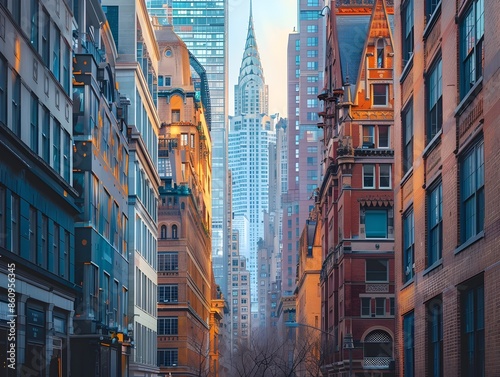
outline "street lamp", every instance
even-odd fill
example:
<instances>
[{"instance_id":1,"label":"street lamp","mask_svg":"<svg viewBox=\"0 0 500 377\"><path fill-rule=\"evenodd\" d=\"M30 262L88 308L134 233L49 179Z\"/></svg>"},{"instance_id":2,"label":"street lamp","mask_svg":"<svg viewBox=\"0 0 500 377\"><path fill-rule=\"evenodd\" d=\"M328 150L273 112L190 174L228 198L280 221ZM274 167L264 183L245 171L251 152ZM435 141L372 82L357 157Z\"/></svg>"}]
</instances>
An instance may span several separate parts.
<instances>
[{"instance_id":1,"label":"street lamp","mask_svg":"<svg viewBox=\"0 0 500 377\"><path fill-rule=\"evenodd\" d=\"M346 334L344 337L343 348L348 350L349 352L349 377L352 377L352 351L354 348L354 343L352 334Z\"/></svg>"}]
</instances>

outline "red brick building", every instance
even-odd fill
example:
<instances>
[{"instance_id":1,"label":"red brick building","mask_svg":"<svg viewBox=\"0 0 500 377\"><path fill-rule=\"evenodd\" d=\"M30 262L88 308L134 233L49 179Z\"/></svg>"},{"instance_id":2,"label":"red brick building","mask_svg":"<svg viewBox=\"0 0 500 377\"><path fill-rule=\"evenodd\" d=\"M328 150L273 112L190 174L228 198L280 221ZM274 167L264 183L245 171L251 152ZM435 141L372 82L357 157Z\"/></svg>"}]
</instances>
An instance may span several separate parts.
<instances>
[{"instance_id":1,"label":"red brick building","mask_svg":"<svg viewBox=\"0 0 500 377\"><path fill-rule=\"evenodd\" d=\"M395 244L397 308L396 367L400 376L493 376L499 373L500 326L498 319L500 312L498 283L500 279L499 230L500 211L498 189L499 172L498 121L500 114L500 58L499 51L500 3L496 1L472 0L442 1L424 1L406 0L397 2L395 9L395 110L402 115L395 118Z\"/></svg>"},{"instance_id":2,"label":"red brick building","mask_svg":"<svg viewBox=\"0 0 500 377\"><path fill-rule=\"evenodd\" d=\"M392 178L393 164L393 42L392 35L393 9L385 1L331 1L327 29L326 72L324 92L318 97L324 102L322 121L318 126L324 130L324 178L318 196L321 212L323 259L320 281L322 295L321 322L326 347L333 343L333 351L325 358L322 370L328 376L362 375L367 376L387 376L392 374L394 327L394 210Z\"/></svg>"}]
</instances>

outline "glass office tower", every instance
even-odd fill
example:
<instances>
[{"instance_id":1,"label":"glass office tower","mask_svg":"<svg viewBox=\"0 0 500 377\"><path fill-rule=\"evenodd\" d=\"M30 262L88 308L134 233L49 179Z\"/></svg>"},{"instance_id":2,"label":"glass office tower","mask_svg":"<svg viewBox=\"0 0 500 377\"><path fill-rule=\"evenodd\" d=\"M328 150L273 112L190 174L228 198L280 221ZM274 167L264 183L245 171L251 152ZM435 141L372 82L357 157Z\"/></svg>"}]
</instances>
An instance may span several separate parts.
<instances>
[{"instance_id":1,"label":"glass office tower","mask_svg":"<svg viewBox=\"0 0 500 377\"><path fill-rule=\"evenodd\" d=\"M213 215L212 224L212 252L215 257L213 267L216 280L227 298L227 281L228 225L228 190L227 134L226 123L228 112L227 102L228 98L228 60L227 47L228 13L227 0L220 1L194 0L189 1L171 0L145 0L150 15L156 17L160 25L173 25L175 31L186 44L190 51L204 67L208 78L211 104L207 118L208 125L211 129L212 145L212 211Z\"/></svg>"}]
</instances>

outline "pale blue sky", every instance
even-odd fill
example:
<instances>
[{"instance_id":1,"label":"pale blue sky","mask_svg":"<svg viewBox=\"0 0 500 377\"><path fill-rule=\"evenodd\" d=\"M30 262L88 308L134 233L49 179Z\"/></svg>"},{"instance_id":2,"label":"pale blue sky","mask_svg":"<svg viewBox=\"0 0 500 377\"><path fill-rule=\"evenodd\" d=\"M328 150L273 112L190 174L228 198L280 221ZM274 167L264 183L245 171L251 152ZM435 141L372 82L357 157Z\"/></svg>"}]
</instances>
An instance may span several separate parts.
<instances>
[{"instance_id":1,"label":"pale blue sky","mask_svg":"<svg viewBox=\"0 0 500 377\"><path fill-rule=\"evenodd\" d=\"M287 50L288 36L293 30L297 23L296 9L297 5L297 0L253 0L253 11L254 25L258 48L263 66L265 79L269 87L269 110L271 114L278 112L283 117L287 117L286 110L286 101ZM244 50L248 24L250 0L228 0L229 22L229 107L229 114L234 116L234 86L237 82L240 64Z\"/></svg>"}]
</instances>

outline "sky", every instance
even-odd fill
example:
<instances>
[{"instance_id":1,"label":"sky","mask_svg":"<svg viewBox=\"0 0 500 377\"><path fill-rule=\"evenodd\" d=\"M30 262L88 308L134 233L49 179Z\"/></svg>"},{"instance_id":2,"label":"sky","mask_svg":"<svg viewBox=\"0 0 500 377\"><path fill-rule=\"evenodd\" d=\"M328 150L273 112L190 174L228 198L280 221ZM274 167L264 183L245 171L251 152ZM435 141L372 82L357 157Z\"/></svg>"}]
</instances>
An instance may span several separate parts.
<instances>
[{"instance_id":1,"label":"sky","mask_svg":"<svg viewBox=\"0 0 500 377\"><path fill-rule=\"evenodd\" d=\"M266 83L269 87L269 114L279 113L283 117L287 117L287 86L286 82L287 76L287 51L288 35L292 32L297 23L297 0L253 0L253 10L254 28ZM228 48L229 52L229 114L234 116L234 87L237 83L240 65L244 50L248 27L250 0L228 0L229 22Z\"/></svg>"}]
</instances>

